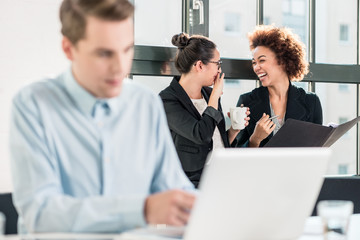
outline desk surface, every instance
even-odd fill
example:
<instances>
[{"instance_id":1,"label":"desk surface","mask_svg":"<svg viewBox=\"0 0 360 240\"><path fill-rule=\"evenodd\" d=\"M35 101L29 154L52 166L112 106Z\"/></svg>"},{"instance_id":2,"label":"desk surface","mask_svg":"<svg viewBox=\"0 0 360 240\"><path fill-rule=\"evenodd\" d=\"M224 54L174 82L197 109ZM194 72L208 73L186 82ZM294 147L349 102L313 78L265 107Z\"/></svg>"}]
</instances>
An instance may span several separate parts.
<instances>
[{"instance_id":1,"label":"desk surface","mask_svg":"<svg viewBox=\"0 0 360 240\"><path fill-rule=\"evenodd\" d=\"M2 239L7 240L20 240L47 239L51 240L74 239L78 240L83 239L95 240L99 239L104 240L160 240L174 239L172 238L160 237L153 234L144 235L144 231L136 231L126 232L122 234L78 234L56 233L37 234L17 235L7 235ZM304 233L298 240L323 240L322 231L321 219L318 217L311 217L307 219L305 226ZM360 214L354 214L351 218L349 229L349 234L347 240L360 240Z\"/></svg>"}]
</instances>

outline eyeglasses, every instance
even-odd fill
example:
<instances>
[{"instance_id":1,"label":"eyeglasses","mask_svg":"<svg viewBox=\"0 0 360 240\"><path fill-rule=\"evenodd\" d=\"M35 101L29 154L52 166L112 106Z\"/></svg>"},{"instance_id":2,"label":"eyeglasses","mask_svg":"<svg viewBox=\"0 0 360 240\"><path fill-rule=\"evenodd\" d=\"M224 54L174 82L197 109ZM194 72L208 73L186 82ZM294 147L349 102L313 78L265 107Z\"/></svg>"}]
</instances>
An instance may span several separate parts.
<instances>
[{"instance_id":1,"label":"eyeglasses","mask_svg":"<svg viewBox=\"0 0 360 240\"><path fill-rule=\"evenodd\" d=\"M218 68L218 71L221 67L222 61L220 60L218 61L210 61L208 62L217 64Z\"/></svg>"},{"instance_id":2,"label":"eyeglasses","mask_svg":"<svg viewBox=\"0 0 360 240\"><path fill-rule=\"evenodd\" d=\"M208 61L208 62L217 64L218 66L218 71L221 67L222 61L220 60L218 61ZM196 63L193 65L196 66ZM200 61L201 61L201 60L200 59Z\"/></svg>"}]
</instances>

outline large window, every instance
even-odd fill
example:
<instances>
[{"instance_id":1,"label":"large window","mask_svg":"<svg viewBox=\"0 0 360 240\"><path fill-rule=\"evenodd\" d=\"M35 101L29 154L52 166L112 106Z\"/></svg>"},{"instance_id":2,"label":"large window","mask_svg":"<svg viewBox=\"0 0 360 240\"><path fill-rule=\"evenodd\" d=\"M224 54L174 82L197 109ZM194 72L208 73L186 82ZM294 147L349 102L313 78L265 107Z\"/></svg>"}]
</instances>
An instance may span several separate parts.
<instances>
[{"instance_id":1,"label":"large window","mask_svg":"<svg viewBox=\"0 0 360 240\"><path fill-rule=\"evenodd\" d=\"M297 34L298 34L303 43L308 47L308 31L309 27L308 22L309 15L308 6L308 0L264 0L264 19L266 19L266 24L274 24L277 26L282 26L290 28Z\"/></svg>"},{"instance_id":2,"label":"large window","mask_svg":"<svg viewBox=\"0 0 360 240\"><path fill-rule=\"evenodd\" d=\"M321 83L316 83L316 91L321 101L323 110L324 125L333 124L341 124L350 120L356 117L356 85L354 84ZM328 174L334 175L335 174L342 174L341 167L339 166L347 166L347 174L356 174L356 129L355 127L351 129L332 146L333 154L328 170Z\"/></svg>"},{"instance_id":3,"label":"large window","mask_svg":"<svg viewBox=\"0 0 360 240\"><path fill-rule=\"evenodd\" d=\"M315 45L316 52L316 63L322 63L349 64L356 64L357 58L357 2L350 0L338 1L316 0L316 47Z\"/></svg>"},{"instance_id":4,"label":"large window","mask_svg":"<svg viewBox=\"0 0 360 240\"><path fill-rule=\"evenodd\" d=\"M182 20L182 2L179 0L171 0L173 1L165 0L134 0L135 8L135 44L138 45L165 46L172 46L171 42L172 36L181 32Z\"/></svg>"},{"instance_id":5,"label":"large window","mask_svg":"<svg viewBox=\"0 0 360 240\"><path fill-rule=\"evenodd\" d=\"M250 0L230 0L226 1L220 0L211 0L209 3L209 36L218 46L222 57L231 58L244 58L248 59L250 55L247 37L247 33L255 27L256 23L256 1Z\"/></svg>"}]
</instances>

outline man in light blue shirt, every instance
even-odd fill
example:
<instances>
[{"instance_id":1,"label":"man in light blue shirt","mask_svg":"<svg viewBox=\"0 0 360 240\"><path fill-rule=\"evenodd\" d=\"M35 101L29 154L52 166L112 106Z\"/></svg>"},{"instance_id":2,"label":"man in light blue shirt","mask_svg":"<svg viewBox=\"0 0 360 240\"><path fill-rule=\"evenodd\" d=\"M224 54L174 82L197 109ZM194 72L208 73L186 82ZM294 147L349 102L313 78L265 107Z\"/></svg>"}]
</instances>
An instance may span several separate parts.
<instances>
[{"instance_id":1,"label":"man in light blue shirt","mask_svg":"<svg viewBox=\"0 0 360 240\"><path fill-rule=\"evenodd\" d=\"M60 10L63 38L62 47L68 59L72 61L71 68L56 78L32 84L24 88L15 96L13 103L10 139L14 188L14 202L19 214L19 232L118 232L145 225L146 223L180 225L186 225L195 197L186 190L192 191L193 187L184 174L175 151L159 97L141 86L123 81L130 70L133 54L133 7L127 0L64 0Z\"/></svg>"}]
</instances>

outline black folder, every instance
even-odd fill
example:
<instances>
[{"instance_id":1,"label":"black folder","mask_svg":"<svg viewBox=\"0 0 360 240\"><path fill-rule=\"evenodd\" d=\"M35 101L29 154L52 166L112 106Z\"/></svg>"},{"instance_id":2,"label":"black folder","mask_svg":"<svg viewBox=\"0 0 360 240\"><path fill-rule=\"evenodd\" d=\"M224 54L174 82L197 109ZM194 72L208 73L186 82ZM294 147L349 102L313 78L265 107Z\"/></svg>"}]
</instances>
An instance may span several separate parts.
<instances>
[{"instance_id":1,"label":"black folder","mask_svg":"<svg viewBox=\"0 0 360 240\"><path fill-rule=\"evenodd\" d=\"M352 120L334 127L329 127L321 125L308 122L291 119L287 119L284 125L280 129L269 141L264 147L330 147L334 143L350 129L358 122L360 121L360 115Z\"/></svg>"}]
</instances>

